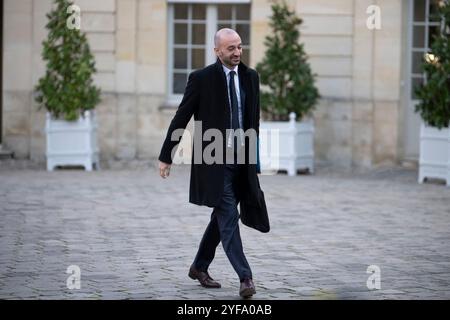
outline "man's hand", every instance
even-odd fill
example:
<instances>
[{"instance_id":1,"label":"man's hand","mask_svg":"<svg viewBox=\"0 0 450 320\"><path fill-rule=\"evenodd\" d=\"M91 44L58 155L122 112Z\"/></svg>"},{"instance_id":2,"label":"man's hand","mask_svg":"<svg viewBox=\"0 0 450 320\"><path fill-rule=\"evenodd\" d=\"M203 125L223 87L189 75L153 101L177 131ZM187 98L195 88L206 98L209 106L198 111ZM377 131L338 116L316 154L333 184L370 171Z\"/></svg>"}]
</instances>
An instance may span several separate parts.
<instances>
[{"instance_id":1,"label":"man's hand","mask_svg":"<svg viewBox=\"0 0 450 320\"><path fill-rule=\"evenodd\" d=\"M171 165L160 161L159 164L159 166L160 176L165 179L166 178L168 177L170 173L170 169Z\"/></svg>"}]
</instances>

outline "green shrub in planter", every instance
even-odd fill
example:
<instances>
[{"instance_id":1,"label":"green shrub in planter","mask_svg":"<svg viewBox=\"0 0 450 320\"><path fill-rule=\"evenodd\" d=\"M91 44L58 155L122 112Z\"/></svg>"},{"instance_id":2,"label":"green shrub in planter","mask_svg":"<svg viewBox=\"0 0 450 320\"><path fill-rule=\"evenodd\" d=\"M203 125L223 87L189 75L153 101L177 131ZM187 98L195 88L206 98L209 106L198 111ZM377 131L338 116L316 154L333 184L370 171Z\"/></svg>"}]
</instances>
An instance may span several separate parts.
<instances>
[{"instance_id":1,"label":"green shrub in planter","mask_svg":"<svg viewBox=\"0 0 450 320\"><path fill-rule=\"evenodd\" d=\"M450 120L450 0L441 0L438 10L438 14L442 23L440 33L432 40L431 51L427 54L423 68L426 75L426 83L416 88L415 92L420 101L416 108L416 112L419 112L425 123L429 125L440 129L449 126Z\"/></svg>"},{"instance_id":2,"label":"green shrub in planter","mask_svg":"<svg viewBox=\"0 0 450 320\"><path fill-rule=\"evenodd\" d=\"M282 120L289 120L289 114L294 111L299 119L311 112L320 96L315 85L315 80L310 67L307 61L307 57L302 44L299 41L300 33L298 29L302 22L300 18L296 16L295 12L290 10L284 1L282 2L275 2L272 6L272 13L270 24L272 31L270 35L266 37L265 41L266 51L263 60L257 64L256 69L260 75L260 81L263 86L261 92L261 104L262 114L264 119L277 121Z\"/></svg>"},{"instance_id":3,"label":"green shrub in planter","mask_svg":"<svg viewBox=\"0 0 450 320\"><path fill-rule=\"evenodd\" d=\"M71 17L71 13L67 9L74 3L67 0L54 0L55 7L47 16L49 21L46 27L49 31L48 37L43 43L43 58L46 63L46 72L35 88L36 92L35 100L39 103L40 108L45 107L53 117L71 121L77 120L85 111L93 109L100 100L100 89L93 85L92 75L96 72L95 61L84 33L75 28L69 28L67 22Z\"/></svg>"}]
</instances>

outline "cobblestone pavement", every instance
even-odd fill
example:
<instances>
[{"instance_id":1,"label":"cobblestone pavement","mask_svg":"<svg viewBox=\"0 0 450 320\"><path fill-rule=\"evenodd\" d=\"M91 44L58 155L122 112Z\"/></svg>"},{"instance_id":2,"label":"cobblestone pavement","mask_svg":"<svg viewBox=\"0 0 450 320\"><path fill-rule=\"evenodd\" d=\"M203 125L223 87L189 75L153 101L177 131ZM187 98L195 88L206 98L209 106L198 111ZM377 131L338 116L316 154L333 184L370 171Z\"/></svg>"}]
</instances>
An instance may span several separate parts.
<instances>
[{"instance_id":1,"label":"cobblestone pavement","mask_svg":"<svg viewBox=\"0 0 450 320\"><path fill-rule=\"evenodd\" d=\"M168 180L162 180L153 168L134 170L107 170L91 173L73 170L61 170L50 173L40 170L0 170L0 299L238 299L238 280L221 247L210 269L211 275L222 283L222 289L205 289L187 277L188 268L193 259L203 231L210 217L210 209L188 204L189 169L184 166L174 166ZM450 188L437 183L417 184L417 171L402 169L373 171L364 174L328 173L320 170L314 175L285 176L260 176L261 185L265 192L272 225L271 233L263 234L241 225L244 248L253 271L257 292L253 299L450 299ZM81 289L68 289L66 269L72 265L80 266L81 274ZM379 266L381 289L369 290L367 268L372 265Z\"/></svg>"}]
</instances>

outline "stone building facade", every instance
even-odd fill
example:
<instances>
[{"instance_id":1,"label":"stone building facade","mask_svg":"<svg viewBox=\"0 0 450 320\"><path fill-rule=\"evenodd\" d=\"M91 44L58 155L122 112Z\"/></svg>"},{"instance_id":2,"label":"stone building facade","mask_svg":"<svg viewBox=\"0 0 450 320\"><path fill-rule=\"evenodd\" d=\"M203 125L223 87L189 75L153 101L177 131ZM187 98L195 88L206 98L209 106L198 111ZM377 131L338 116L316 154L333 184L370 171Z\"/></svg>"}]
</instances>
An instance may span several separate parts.
<instances>
[{"instance_id":1,"label":"stone building facade","mask_svg":"<svg viewBox=\"0 0 450 320\"><path fill-rule=\"evenodd\" d=\"M416 38L422 36L416 25L424 14L425 50L431 30L425 22L433 0L289 0L304 22L301 28L301 39L309 56L313 71L317 74L317 84L322 97L314 114L316 128L315 141L316 161L332 166L365 168L381 165L394 165L418 161L419 119L413 110L415 101L411 94L411 84L420 81L420 75L414 74ZM188 71L213 61L211 35L221 24L241 28L246 38L247 59L252 67L262 58L264 51L264 38L269 32L268 18L271 12L269 0L212 0L208 1L158 0L75 0L82 12L81 27L87 34L97 62L96 83L103 89L102 101L97 110L99 121L99 145L102 159L155 159L159 153L163 137L180 100L180 88ZM12 150L17 158L28 158L38 161L45 161L45 111L39 111L33 100L33 88L44 72L45 66L41 58L42 42L46 35L46 14L51 8L52 0L3 0L3 16L2 119L1 142L4 148ZM376 4L381 10L381 29L370 30L365 24L370 15L366 8Z\"/></svg>"}]
</instances>

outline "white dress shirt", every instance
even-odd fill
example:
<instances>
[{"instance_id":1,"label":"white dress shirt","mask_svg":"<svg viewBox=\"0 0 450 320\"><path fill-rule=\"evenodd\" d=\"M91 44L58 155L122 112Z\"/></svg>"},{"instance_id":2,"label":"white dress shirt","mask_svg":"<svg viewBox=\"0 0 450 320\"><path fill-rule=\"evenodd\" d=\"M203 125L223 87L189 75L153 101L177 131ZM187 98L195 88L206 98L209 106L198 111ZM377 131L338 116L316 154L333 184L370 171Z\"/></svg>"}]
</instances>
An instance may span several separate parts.
<instances>
[{"instance_id":1,"label":"white dress shirt","mask_svg":"<svg viewBox=\"0 0 450 320\"><path fill-rule=\"evenodd\" d=\"M238 71L238 65L231 69L222 64L223 70L226 76L226 80L228 92L228 96L230 109L230 125L231 127L232 119L231 100L229 84L230 80L230 73L231 71L235 71L234 80L234 84L237 97L238 107L238 115L239 127L243 129L242 114L242 107L241 102L240 89ZM230 148L231 144L231 139L229 139L228 141L228 145ZM242 145L242 140L241 143Z\"/></svg>"}]
</instances>

